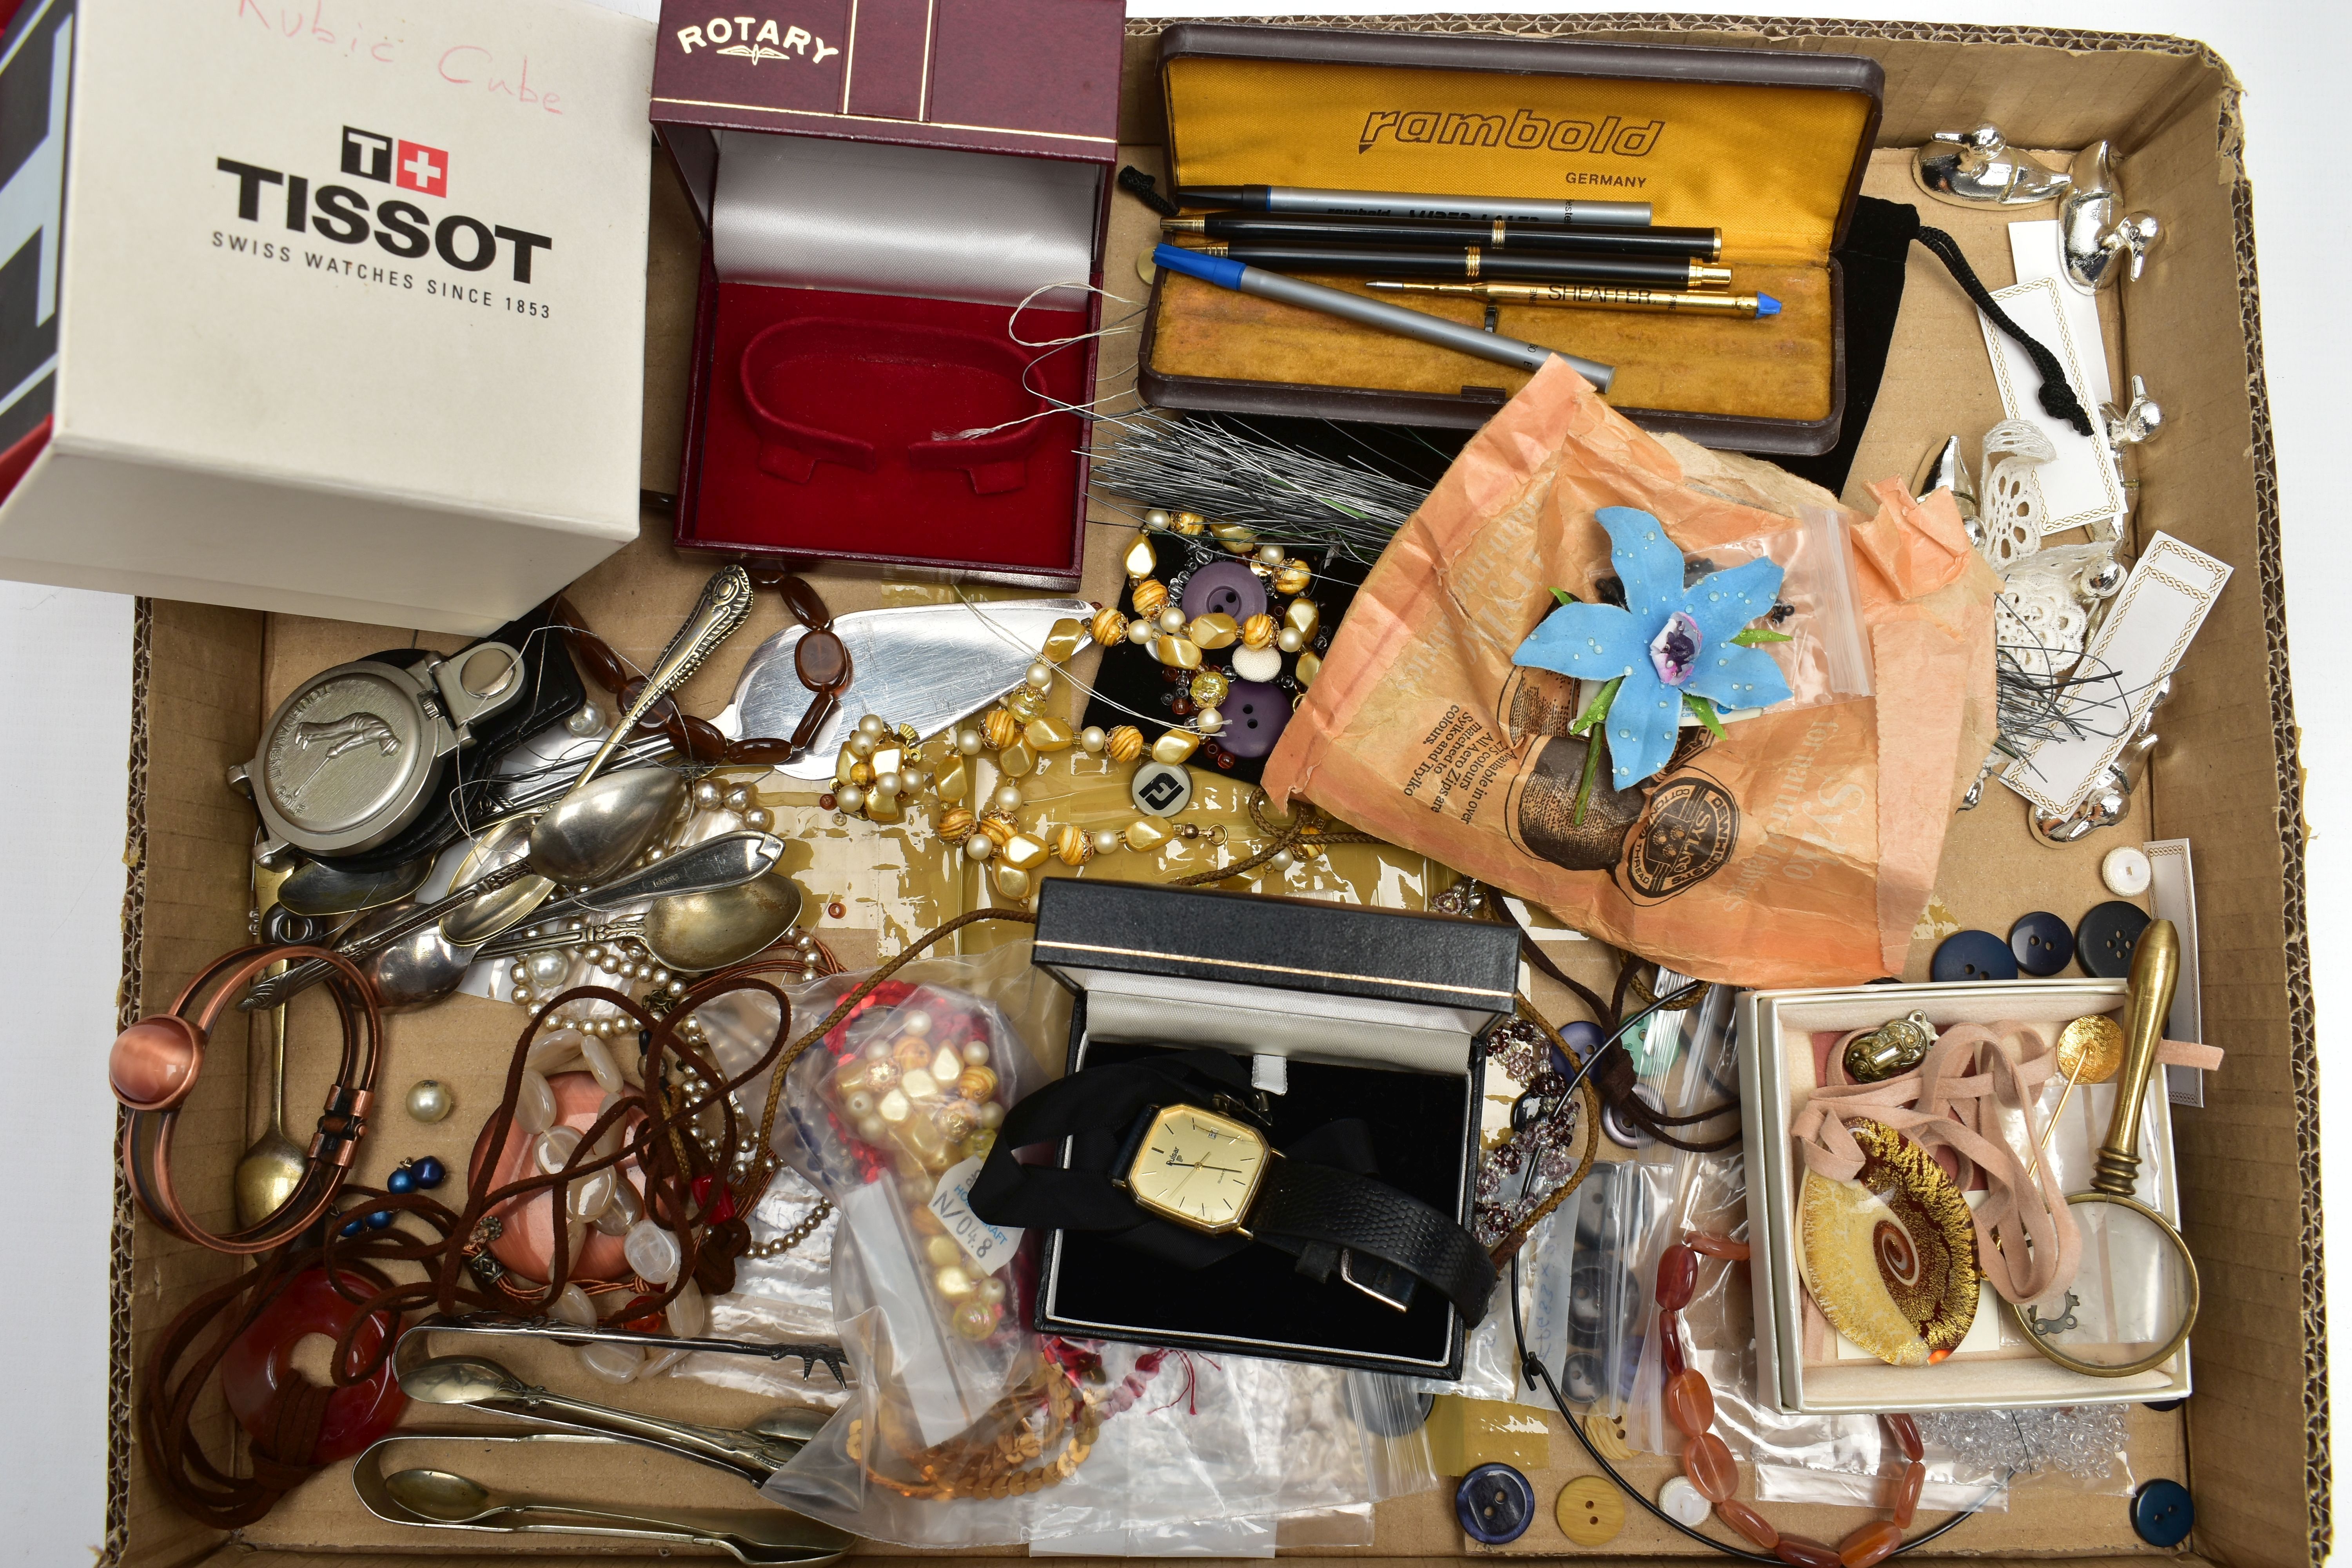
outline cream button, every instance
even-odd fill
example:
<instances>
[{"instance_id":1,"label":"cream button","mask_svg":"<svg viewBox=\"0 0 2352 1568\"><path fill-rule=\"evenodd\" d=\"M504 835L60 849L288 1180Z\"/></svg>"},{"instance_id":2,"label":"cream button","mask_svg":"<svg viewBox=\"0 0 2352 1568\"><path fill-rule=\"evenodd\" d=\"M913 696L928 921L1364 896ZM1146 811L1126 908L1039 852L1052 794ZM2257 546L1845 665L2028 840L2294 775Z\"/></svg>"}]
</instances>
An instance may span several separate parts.
<instances>
[{"instance_id":1,"label":"cream button","mask_svg":"<svg viewBox=\"0 0 2352 1568\"><path fill-rule=\"evenodd\" d=\"M2109 851L2101 862L2102 881L2109 891L2120 897L2135 897L2147 890L2152 879L2152 868L2147 854L2137 847L2122 846Z\"/></svg>"}]
</instances>

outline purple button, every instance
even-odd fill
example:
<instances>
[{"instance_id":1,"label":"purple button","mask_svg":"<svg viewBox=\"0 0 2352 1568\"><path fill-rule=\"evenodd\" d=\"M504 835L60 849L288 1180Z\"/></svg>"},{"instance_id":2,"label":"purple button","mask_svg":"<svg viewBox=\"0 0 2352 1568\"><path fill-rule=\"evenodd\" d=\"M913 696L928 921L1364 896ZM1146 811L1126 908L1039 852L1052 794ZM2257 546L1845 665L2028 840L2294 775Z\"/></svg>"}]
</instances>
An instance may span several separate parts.
<instances>
[{"instance_id":1,"label":"purple button","mask_svg":"<svg viewBox=\"0 0 2352 1568\"><path fill-rule=\"evenodd\" d=\"M1214 612L1228 615L1238 624L1267 611L1268 600L1263 584L1246 564L1237 561L1217 561L1202 566L1189 575L1181 595L1181 607L1189 621Z\"/></svg>"},{"instance_id":2,"label":"purple button","mask_svg":"<svg viewBox=\"0 0 2352 1568\"><path fill-rule=\"evenodd\" d=\"M1266 682L1233 681L1220 708L1225 725L1216 737L1219 746L1244 760L1255 760L1269 754L1289 720L1293 711L1289 697L1279 687Z\"/></svg>"}]
</instances>

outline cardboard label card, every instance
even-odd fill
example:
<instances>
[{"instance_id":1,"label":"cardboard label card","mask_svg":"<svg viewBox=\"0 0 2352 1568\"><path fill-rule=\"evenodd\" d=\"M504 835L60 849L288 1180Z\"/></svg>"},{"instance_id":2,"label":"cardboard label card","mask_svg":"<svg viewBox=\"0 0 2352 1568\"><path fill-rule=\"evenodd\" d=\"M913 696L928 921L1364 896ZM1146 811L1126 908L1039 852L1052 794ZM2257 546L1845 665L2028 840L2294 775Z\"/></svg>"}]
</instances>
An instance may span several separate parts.
<instances>
[{"instance_id":1,"label":"cardboard label card","mask_svg":"<svg viewBox=\"0 0 2352 1568\"><path fill-rule=\"evenodd\" d=\"M2061 816L2072 812L2089 793L2103 770L2115 761L2153 701L2156 688L2178 665L2231 573L2231 566L2160 531L2152 537L2091 641L2078 668L2066 713L2080 732L2044 741L2006 767L2001 781L2042 811Z\"/></svg>"},{"instance_id":2,"label":"cardboard label card","mask_svg":"<svg viewBox=\"0 0 2352 1568\"><path fill-rule=\"evenodd\" d=\"M970 1207L969 1194L985 1163L983 1157L974 1156L944 1172L928 1206L983 1273L994 1274L1011 1260L1024 1234L1022 1229L995 1226L980 1219Z\"/></svg>"},{"instance_id":3,"label":"cardboard label card","mask_svg":"<svg viewBox=\"0 0 2352 1568\"><path fill-rule=\"evenodd\" d=\"M2042 376L2022 348L1980 314L1979 320L2007 418L2026 420L2042 430L2057 451L2057 458L2033 470L2047 508L2042 531L2045 539L2075 528L2095 525L2095 538L2108 537L2105 524L2126 511L2126 500L2112 454L2103 439L2084 437L2042 410L2037 395ZM2078 345L2060 281L2049 276L1996 291L1991 296L2018 326L2056 354L2078 399L2095 415L2098 403L2084 352L2100 353L2097 342Z\"/></svg>"}]
</instances>

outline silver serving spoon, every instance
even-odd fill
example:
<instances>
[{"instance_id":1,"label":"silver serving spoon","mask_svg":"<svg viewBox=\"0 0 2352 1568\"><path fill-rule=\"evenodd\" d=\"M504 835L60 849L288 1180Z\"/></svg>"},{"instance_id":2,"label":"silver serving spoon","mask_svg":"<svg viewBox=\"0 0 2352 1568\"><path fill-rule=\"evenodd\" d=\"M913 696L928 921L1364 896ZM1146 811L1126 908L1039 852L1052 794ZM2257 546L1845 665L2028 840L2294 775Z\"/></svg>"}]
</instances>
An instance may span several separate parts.
<instances>
[{"instance_id":1,"label":"silver serving spoon","mask_svg":"<svg viewBox=\"0 0 2352 1568\"><path fill-rule=\"evenodd\" d=\"M485 1525L510 1520L519 1528L527 1516L598 1521L719 1545L746 1563L821 1563L841 1555L856 1540L845 1532L783 1510L760 1513L685 1510L671 1517L659 1517L494 1492L466 1477L444 1470L413 1468L384 1478L385 1490L394 1501L423 1517L451 1524Z\"/></svg>"},{"instance_id":2,"label":"silver serving spoon","mask_svg":"<svg viewBox=\"0 0 2352 1568\"><path fill-rule=\"evenodd\" d=\"M281 1007L272 1012L271 1025L270 1123L240 1158L232 1173L232 1194L240 1227L251 1228L280 1207L295 1194L308 1170L304 1150L290 1140L284 1129L286 1041L286 1016ZM283 908L283 891L291 876L255 864L254 887L258 929L266 941L278 940L286 922L278 918L277 908Z\"/></svg>"},{"instance_id":3,"label":"silver serving spoon","mask_svg":"<svg viewBox=\"0 0 2352 1568\"><path fill-rule=\"evenodd\" d=\"M396 1371L400 1386L410 1398L427 1404L467 1405L658 1448L734 1474L758 1489L799 1451L801 1440L748 1429L732 1429L675 1422L574 1399L522 1382L499 1363L477 1356L438 1357Z\"/></svg>"}]
</instances>

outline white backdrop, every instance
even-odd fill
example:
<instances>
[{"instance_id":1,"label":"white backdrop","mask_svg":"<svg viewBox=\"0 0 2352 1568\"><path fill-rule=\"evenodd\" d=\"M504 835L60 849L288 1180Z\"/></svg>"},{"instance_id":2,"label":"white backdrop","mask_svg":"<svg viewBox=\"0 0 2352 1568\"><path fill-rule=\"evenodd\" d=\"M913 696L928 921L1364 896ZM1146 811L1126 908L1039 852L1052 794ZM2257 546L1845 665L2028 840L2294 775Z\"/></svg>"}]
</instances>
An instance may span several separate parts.
<instances>
[{"instance_id":1,"label":"white backdrop","mask_svg":"<svg viewBox=\"0 0 2352 1568\"><path fill-rule=\"evenodd\" d=\"M50 1567L84 1561L102 1538L108 1226L112 1116L100 1061L112 1030L122 864L131 614L121 597L0 583L0 948L11 983L0 1008L0 1044L11 1092L0 1098L0 1140L17 1185L2 1230L19 1292L27 1294L0 1362L0 1563ZM2029 6L1932 0L1745 3L1742 13L1982 23L2182 34L2211 44L2246 86L2247 157L2255 189L2268 376L2279 457L2294 662L2309 784L2311 920L2322 1028L2352 1004L2352 974L2339 969L2352 930L2352 721L2332 682L2344 657L2326 643L2352 600L2352 536L2331 455L2349 416L2343 369L2352 344L2341 274L2348 239L2338 100L2352 44L2352 10L2338 0L2245 0L2227 5L2185 0L2040 0ZM2322 1077L2328 1196L2352 1200L2352 1072ZM1130 14L1152 16L1438 10L1439 5L1130 1ZM1465 12L1605 12L1610 6L1456 4ZM2352 1455L2339 1447L2337 1518L2352 1521ZM2352 1352L2352 1306L2336 1315L2329 1341ZM2330 1278L2352 1278L2352 1239L2334 1247ZM656 0L590 0L652 20ZM2352 1435L2352 1412L2338 1412L2337 1431ZM2250 572L2232 591L2254 591Z\"/></svg>"}]
</instances>

